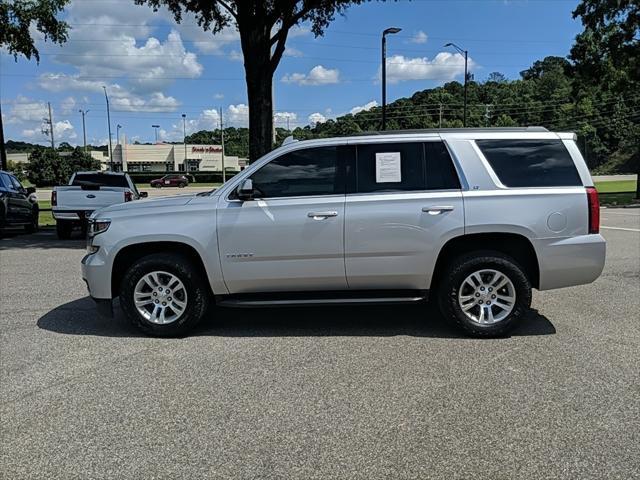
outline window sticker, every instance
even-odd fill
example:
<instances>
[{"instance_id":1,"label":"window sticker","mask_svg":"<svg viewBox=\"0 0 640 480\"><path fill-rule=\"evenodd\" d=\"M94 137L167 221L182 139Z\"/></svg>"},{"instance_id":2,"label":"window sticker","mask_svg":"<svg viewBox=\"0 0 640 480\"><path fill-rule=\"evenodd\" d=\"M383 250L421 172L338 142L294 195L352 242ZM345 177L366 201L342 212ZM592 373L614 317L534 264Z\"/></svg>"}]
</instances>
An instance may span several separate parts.
<instances>
[{"instance_id":1,"label":"window sticker","mask_svg":"<svg viewBox=\"0 0 640 480\"><path fill-rule=\"evenodd\" d=\"M376 183L397 183L401 182L401 156L400 152L383 152L381 153L376 153Z\"/></svg>"}]
</instances>

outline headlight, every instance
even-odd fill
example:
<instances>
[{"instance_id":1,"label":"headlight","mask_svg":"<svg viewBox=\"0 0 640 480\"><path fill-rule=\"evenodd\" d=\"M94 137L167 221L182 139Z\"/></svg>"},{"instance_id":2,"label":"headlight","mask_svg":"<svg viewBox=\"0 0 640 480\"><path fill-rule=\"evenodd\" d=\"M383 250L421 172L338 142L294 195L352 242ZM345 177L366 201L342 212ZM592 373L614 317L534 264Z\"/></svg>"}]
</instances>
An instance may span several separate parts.
<instances>
[{"instance_id":1,"label":"headlight","mask_svg":"<svg viewBox=\"0 0 640 480\"><path fill-rule=\"evenodd\" d=\"M111 220L107 219L89 219L88 237L90 238L94 237L99 234L104 232L110 227Z\"/></svg>"}]
</instances>

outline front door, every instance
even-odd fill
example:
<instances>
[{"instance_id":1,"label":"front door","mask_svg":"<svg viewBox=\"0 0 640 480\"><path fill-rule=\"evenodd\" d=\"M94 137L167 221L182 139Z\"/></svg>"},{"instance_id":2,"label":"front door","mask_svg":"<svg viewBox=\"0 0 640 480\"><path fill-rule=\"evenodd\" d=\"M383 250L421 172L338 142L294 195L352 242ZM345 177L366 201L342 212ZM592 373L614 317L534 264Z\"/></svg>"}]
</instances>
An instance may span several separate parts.
<instances>
[{"instance_id":1,"label":"front door","mask_svg":"<svg viewBox=\"0 0 640 480\"><path fill-rule=\"evenodd\" d=\"M460 183L444 143L438 142L383 143L358 146L354 192L347 195L345 214L345 263L349 287L353 289L397 289L426 290L430 288L430 277L439 252L446 241L464 233L464 211Z\"/></svg>"},{"instance_id":2,"label":"front door","mask_svg":"<svg viewBox=\"0 0 640 480\"><path fill-rule=\"evenodd\" d=\"M306 148L287 153L269 162L251 175L254 191L253 200L241 201L233 194L226 198L221 197L217 216L218 238L224 281L230 293L273 292L320 290L343 290L347 288L344 261L344 240L343 236L345 204L344 185L344 162L340 157L342 147Z\"/></svg>"}]
</instances>

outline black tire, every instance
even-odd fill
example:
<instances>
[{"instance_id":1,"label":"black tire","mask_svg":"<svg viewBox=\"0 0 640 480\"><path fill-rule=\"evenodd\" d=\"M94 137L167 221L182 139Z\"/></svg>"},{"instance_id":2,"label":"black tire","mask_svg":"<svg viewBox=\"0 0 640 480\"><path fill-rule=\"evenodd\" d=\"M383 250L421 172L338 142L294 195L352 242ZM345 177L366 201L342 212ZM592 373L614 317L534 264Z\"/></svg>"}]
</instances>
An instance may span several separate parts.
<instances>
[{"instance_id":1,"label":"black tire","mask_svg":"<svg viewBox=\"0 0 640 480\"><path fill-rule=\"evenodd\" d=\"M178 185L179 188L183 188L186 187L186 183L183 182Z\"/></svg>"},{"instance_id":2,"label":"black tire","mask_svg":"<svg viewBox=\"0 0 640 480\"><path fill-rule=\"evenodd\" d=\"M443 315L471 336L484 338L505 336L516 327L528 315L531 302L531 284L523 270L514 259L499 252L487 251L477 251L455 258L444 273L442 283L438 289L438 297L440 309ZM466 278L473 273L484 269L495 270L503 274L512 282L515 292L515 300L513 308L506 318L491 324L482 324L469 318L464 312L458 301L458 294Z\"/></svg>"},{"instance_id":3,"label":"black tire","mask_svg":"<svg viewBox=\"0 0 640 480\"><path fill-rule=\"evenodd\" d=\"M147 334L152 336L167 337L183 336L197 325L203 318L209 306L211 297L206 278L203 278L198 269L188 257L176 254L163 253L148 255L135 262L126 272L120 286L120 305L126 316L135 326ZM162 325L153 323L142 316L134 305L134 294L137 283L143 276L154 271L161 271L170 273L180 279L187 291L187 305L181 316L172 323Z\"/></svg>"},{"instance_id":4,"label":"black tire","mask_svg":"<svg viewBox=\"0 0 640 480\"><path fill-rule=\"evenodd\" d=\"M162 188L162 185L160 184L156 184L152 185L154 188Z\"/></svg>"},{"instance_id":5,"label":"black tire","mask_svg":"<svg viewBox=\"0 0 640 480\"><path fill-rule=\"evenodd\" d=\"M38 231L39 229L39 208L35 207L32 212L32 216L31 223L25 226L25 229L27 233L34 233Z\"/></svg>"},{"instance_id":6,"label":"black tire","mask_svg":"<svg viewBox=\"0 0 640 480\"><path fill-rule=\"evenodd\" d=\"M58 220L56 223L56 230L58 239L67 240L71 238L72 233L73 229L73 225L71 222Z\"/></svg>"}]
</instances>

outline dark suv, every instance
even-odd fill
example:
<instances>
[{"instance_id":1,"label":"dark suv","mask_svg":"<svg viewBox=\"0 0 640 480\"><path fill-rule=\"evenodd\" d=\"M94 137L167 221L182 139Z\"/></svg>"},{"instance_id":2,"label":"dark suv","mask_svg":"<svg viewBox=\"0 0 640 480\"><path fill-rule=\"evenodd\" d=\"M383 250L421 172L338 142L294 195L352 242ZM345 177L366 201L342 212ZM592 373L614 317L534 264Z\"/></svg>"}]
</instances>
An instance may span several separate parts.
<instances>
[{"instance_id":1,"label":"dark suv","mask_svg":"<svg viewBox=\"0 0 640 480\"><path fill-rule=\"evenodd\" d=\"M12 226L24 226L27 232L33 232L38 229L39 207L34 195L36 189L33 187L24 188L20 182L13 174L4 171L0 171L0 229Z\"/></svg>"},{"instance_id":2,"label":"dark suv","mask_svg":"<svg viewBox=\"0 0 640 480\"><path fill-rule=\"evenodd\" d=\"M189 183L188 179L185 175L171 174L163 177L159 179L155 179L150 182L150 186L155 188L170 187L177 187L181 188L186 187Z\"/></svg>"}]
</instances>

